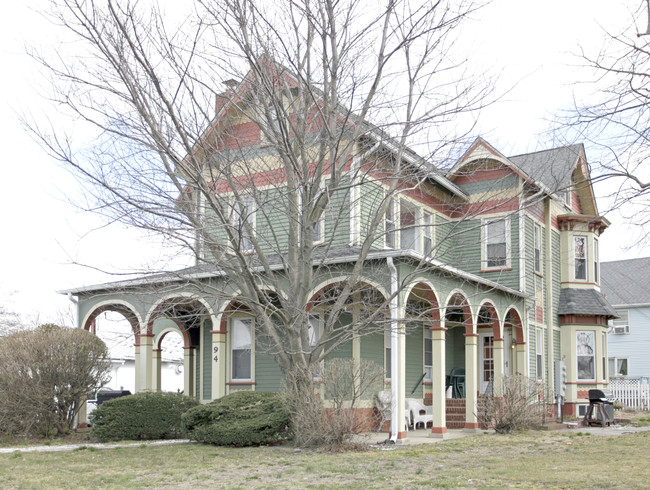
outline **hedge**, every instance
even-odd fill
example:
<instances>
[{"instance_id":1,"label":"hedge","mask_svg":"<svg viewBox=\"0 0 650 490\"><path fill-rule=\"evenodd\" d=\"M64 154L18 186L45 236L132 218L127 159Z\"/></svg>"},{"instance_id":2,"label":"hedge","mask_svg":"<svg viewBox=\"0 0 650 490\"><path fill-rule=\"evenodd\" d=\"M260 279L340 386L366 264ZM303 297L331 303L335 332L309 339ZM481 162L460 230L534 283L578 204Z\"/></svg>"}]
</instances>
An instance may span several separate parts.
<instances>
[{"instance_id":1,"label":"hedge","mask_svg":"<svg viewBox=\"0 0 650 490\"><path fill-rule=\"evenodd\" d=\"M102 441L117 440L131 440L160 439L177 437L181 436L181 415L189 409L199 405L199 401L193 398L174 393L145 392L105 401L90 415L91 435Z\"/></svg>"},{"instance_id":2,"label":"hedge","mask_svg":"<svg viewBox=\"0 0 650 490\"><path fill-rule=\"evenodd\" d=\"M240 447L274 443L288 437L289 410L283 396L279 393L244 391L231 394L207 404L190 409L181 417L183 434L190 439L215 445Z\"/></svg>"}]
</instances>

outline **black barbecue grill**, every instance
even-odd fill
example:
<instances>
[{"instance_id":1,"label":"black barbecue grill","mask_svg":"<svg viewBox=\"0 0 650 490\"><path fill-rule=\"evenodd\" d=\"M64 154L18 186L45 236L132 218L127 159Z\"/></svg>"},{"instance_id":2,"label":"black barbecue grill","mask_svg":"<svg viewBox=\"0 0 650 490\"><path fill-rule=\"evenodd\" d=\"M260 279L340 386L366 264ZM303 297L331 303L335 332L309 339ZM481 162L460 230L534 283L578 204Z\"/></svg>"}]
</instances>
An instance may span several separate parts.
<instances>
[{"instance_id":1,"label":"black barbecue grill","mask_svg":"<svg viewBox=\"0 0 650 490\"><path fill-rule=\"evenodd\" d=\"M613 402L610 400L611 394L598 389L591 389L589 392L589 406L583 420L583 425L588 426L598 425L602 427L610 425L614 423L614 415Z\"/></svg>"}]
</instances>

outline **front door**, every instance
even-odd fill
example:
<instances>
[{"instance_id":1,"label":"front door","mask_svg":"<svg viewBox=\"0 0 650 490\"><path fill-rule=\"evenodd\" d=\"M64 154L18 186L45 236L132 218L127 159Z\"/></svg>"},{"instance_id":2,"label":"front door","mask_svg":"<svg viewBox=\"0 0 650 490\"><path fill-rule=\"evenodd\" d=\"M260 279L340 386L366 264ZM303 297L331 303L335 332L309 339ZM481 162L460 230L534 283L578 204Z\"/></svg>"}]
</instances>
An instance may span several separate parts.
<instances>
[{"instance_id":1,"label":"front door","mask_svg":"<svg viewBox=\"0 0 650 490\"><path fill-rule=\"evenodd\" d=\"M491 387L494 375L494 354L493 345L494 339L493 332L479 333L479 392L482 394Z\"/></svg>"}]
</instances>

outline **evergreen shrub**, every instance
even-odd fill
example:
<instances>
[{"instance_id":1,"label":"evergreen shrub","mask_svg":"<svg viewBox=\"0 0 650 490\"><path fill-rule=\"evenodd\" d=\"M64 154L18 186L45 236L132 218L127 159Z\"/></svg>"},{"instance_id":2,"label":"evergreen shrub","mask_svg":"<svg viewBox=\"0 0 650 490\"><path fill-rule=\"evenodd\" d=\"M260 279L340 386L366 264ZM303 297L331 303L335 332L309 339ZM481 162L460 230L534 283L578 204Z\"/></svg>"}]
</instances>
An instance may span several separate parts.
<instances>
[{"instance_id":1,"label":"evergreen shrub","mask_svg":"<svg viewBox=\"0 0 650 490\"><path fill-rule=\"evenodd\" d=\"M231 394L207 404L190 409L182 417L182 424L183 434L193 440L216 445L241 447L275 443L287 437L290 414L287 404L282 394L267 392L242 391Z\"/></svg>"},{"instance_id":2,"label":"evergreen shrub","mask_svg":"<svg viewBox=\"0 0 650 490\"><path fill-rule=\"evenodd\" d=\"M102 441L117 440L139 440L172 438L181 436L181 415L189 409L199 405L199 401L190 397L174 393L145 392L109 400L100 405L90 416L91 430L92 435Z\"/></svg>"}]
</instances>

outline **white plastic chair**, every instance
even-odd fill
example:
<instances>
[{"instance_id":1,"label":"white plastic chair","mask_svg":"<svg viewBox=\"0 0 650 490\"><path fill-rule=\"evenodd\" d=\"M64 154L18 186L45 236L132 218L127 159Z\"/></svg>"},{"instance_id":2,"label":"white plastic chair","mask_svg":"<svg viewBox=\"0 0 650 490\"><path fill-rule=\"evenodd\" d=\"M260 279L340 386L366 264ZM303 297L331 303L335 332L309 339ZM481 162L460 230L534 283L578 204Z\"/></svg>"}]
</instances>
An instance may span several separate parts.
<instances>
[{"instance_id":1,"label":"white plastic chair","mask_svg":"<svg viewBox=\"0 0 650 490\"><path fill-rule=\"evenodd\" d=\"M418 424L422 423L424 428L427 429L427 423L431 423L433 426L433 418L432 407L424 405L423 403L416 399L408 398L405 401L406 405L407 417L409 424L412 424L413 429L417 429Z\"/></svg>"}]
</instances>

